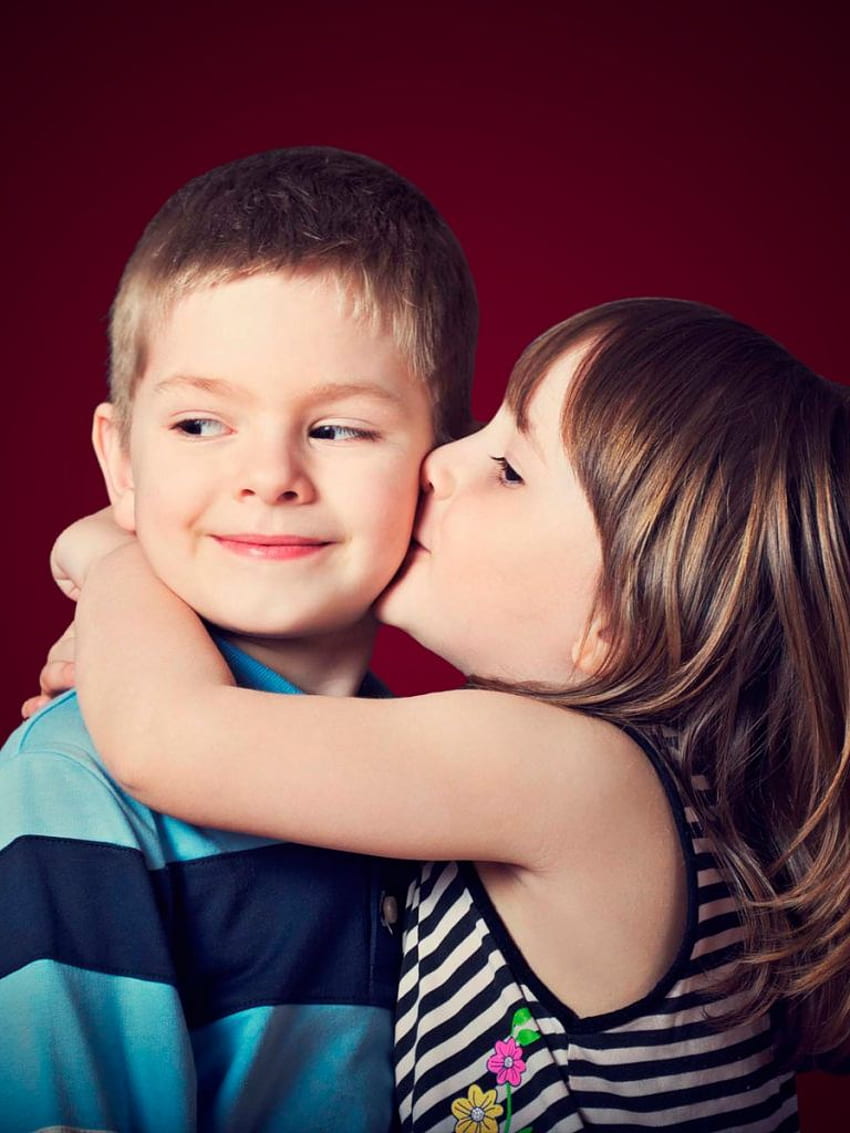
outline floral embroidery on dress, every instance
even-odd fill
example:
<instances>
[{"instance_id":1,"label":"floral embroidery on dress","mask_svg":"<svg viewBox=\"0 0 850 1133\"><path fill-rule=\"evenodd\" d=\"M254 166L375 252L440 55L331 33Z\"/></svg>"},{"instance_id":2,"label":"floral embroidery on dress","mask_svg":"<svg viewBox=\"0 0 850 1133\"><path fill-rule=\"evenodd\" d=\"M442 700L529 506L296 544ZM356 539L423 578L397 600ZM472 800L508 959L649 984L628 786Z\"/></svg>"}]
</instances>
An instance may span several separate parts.
<instances>
[{"instance_id":1,"label":"floral embroidery on dress","mask_svg":"<svg viewBox=\"0 0 850 1133\"><path fill-rule=\"evenodd\" d=\"M455 1133L498 1133L498 1123L496 1119L503 1113L503 1107L496 1103L496 1089L483 1092L477 1084L473 1084L469 1089L467 1097L454 1099L451 1106L452 1113L456 1119Z\"/></svg>"},{"instance_id":2,"label":"floral embroidery on dress","mask_svg":"<svg viewBox=\"0 0 850 1133\"><path fill-rule=\"evenodd\" d=\"M497 1040L495 1047L495 1052L488 1060L486 1068L496 1074L498 1086L508 1083L512 1086L518 1086L527 1066L522 1058L522 1048L512 1037L503 1042Z\"/></svg>"},{"instance_id":3,"label":"floral embroidery on dress","mask_svg":"<svg viewBox=\"0 0 850 1133\"><path fill-rule=\"evenodd\" d=\"M506 1039L496 1041L493 1054L487 1060L486 1069L496 1076L497 1087L505 1086L504 1106L496 1101L498 1089L482 1090L478 1083L471 1085L466 1096L457 1098L452 1102L451 1111L456 1120L454 1133L499 1133L498 1118L505 1114L503 1133L511 1133L513 1109L513 1089L519 1086L527 1067L523 1056L524 1048L540 1038L540 1033L533 1025L533 1018L529 1008L521 1008L514 1013L511 1023L511 1033ZM517 1133L533 1133L532 1127L528 1126Z\"/></svg>"}]
</instances>

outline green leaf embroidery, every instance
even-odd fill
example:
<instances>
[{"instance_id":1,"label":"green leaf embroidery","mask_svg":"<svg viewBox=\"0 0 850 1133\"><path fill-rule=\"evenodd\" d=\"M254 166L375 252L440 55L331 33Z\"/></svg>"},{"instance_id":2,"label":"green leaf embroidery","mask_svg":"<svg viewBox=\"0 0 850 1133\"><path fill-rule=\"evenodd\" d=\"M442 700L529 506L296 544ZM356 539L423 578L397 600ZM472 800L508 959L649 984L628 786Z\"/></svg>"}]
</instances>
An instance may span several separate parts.
<instances>
[{"instance_id":1,"label":"green leaf embroidery","mask_svg":"<svg viewBox=\"0 0 850 1133\"><path fill-rule=\"evenodd\" d=\"M530 1022L533 1019L531 1011L526 1007L522 1007L515 1012L512 1019L511 1029L514 1031L520 1028L526 1023Z\"/></svg>"},{"instance_id":2,"label":"green leaf embroidery","mask_svg":"<svg viewBox=\"0 0 850 1133\"><path fill-rule=\"evenodd\" d=\"M513 1035L514 1039L520 1046L525 1047L540 1039L540 1034L537 1030L529 1029L524 1029Z\"/></svg>"}]
</instances>

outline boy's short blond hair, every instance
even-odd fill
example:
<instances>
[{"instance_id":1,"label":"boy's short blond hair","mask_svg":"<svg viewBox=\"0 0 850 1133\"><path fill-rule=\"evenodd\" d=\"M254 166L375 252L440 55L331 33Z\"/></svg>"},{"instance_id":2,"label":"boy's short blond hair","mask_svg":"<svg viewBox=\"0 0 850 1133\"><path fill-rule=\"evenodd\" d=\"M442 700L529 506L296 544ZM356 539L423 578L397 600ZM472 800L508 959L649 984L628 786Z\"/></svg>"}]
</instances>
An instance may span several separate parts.
<instances>
[{"instance_id":1,"label":"boy's short blond hair","mask_svg":"<svg viewBox=\"0 0 850 1133\"><path fill-rule=\"evenodd\" d=\"M150 338L182 294L260 272L329 275L337 279L358 313L387 325L415 374L428 384L434 411L435 434L438 442L462 435L470 428L470 393L478 318L475 290L463 251L444 219L418 189L389 168L367 157L328 147L299 147L263 152L216 168L188 182L171 197L149 223L126 266L112 307L110 323L110 388L120 425L127 434L135 388L146 367Z\"/></svg>"}]
</instances>

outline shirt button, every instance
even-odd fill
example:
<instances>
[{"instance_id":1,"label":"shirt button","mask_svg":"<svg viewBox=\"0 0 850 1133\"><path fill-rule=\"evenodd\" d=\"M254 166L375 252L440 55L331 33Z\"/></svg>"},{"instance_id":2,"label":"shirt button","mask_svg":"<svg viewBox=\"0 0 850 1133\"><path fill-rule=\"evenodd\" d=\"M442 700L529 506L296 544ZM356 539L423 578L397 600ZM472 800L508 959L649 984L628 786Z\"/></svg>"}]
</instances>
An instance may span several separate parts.
<instances>
[{"instance_id":1,"label":"shirt button","mask_svg":"<svg viewBox=\"0 0 850 1133\"><path fill-rule=\"evenodd\" d=\"M397 899L392 895L385 895L382 900L381 907L381 918L384 924L390 927L394 926L397 922L399 913Z\"/></svg>"}]
</instances>

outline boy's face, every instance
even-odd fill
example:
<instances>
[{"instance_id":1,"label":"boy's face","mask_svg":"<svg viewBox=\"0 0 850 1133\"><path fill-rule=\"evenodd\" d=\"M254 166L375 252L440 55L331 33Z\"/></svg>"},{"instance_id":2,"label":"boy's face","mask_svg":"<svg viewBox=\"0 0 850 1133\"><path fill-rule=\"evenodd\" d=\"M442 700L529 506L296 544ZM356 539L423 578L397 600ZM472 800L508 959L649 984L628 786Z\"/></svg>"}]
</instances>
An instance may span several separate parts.
<instances>
[{"instance_id":1,"label":"boy's face","mask_svg":"<svg viewBox=\"0 0 850 1133\"><path fill-rule=\"evenodd\" d=\"M149 362L134 397L128 452L121 445L107 408L95 430L119 523L136 532L156 573L204 618L235 633L255 637L308 637L355 627L393 575L407 550L417 497L420 462L432 443L431 407L424 384L414 376L389 333L351 315L339 286L326 278L263 274L192 292L178 301L168 320L149 342Z\"/></svg>"}]
</instances>

